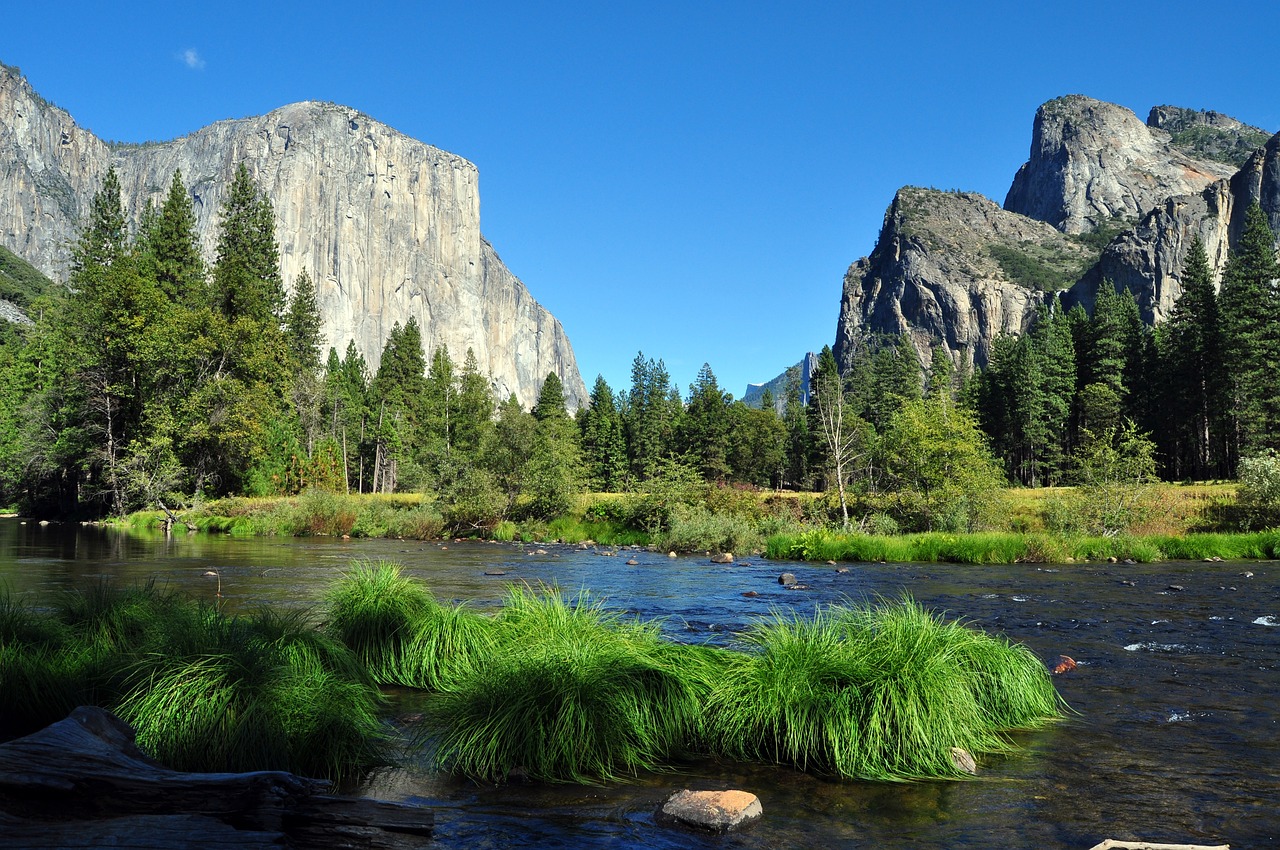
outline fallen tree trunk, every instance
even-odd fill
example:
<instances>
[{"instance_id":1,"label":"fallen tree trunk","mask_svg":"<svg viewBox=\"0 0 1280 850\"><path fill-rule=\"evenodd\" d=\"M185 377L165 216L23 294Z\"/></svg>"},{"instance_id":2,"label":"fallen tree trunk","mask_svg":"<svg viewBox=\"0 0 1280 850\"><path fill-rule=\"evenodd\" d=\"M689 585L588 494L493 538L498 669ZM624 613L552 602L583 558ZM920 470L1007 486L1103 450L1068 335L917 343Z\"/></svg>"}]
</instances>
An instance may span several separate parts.
<instances>
[{"instance_id":1,"label":"fallen tree trunk","mask_svg":"<svg viewBox=\"0 0 1280 850\"><path fill-rule=\"evenodd\" d=\"M1174 844L1106 839L1089 850L1230 850L1229 844L1216 845Z\"/></svg>"},{"instance_id":2,"label":"fallen tree trunk","mask_svg":"<svg viewBox=\"0 0 1280 850\"><path fill-rule=\"evenodd\" d=\"M398 803L326 796L330 783L279 771L239 773L189 773L170 770L146 756L135 744L133 729L108 712L94 707L79 707L67 718L27 737L0 745L0 837L5 848L99 847L104 846L138 848L199 846L208 848L311 847L412 848L428 845L434 821L431 811Z\"/></svg>"}]
</instances>

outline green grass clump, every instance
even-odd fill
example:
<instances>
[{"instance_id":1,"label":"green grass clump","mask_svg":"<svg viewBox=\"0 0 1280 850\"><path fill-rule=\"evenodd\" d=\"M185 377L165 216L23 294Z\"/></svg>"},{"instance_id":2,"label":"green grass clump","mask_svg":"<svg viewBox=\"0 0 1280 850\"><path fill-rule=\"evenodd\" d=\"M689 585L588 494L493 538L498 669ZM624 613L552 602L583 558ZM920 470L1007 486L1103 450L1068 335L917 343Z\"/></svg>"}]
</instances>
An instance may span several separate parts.
<instances>
[{"instance_id":1,"label":"green grass clump","mask_svg":"<svg viewBox=\"0 0 1280 850\"><path fill-rule=\"evenodd\" d=\"M413 639L422 617L437 604L431 594L421 583L402 575L399 565L388 561L357 562L327 593L325 607L326 631L349 648L379 683L398 683L405 646Z\"/></svg>"},{"instance_id":2,"label":"green grass clump","mask_svg":"<svg viewBox=\"0 0 1280 850\"><path fill-rule=\"evenodd\" d=\"M977 754L1005 752L1011 747L1002 732L1039 725L1060 714L1060 705L1044 666L1025 650L932 615L908 599L899 603L849 609L834 607L819 611L812 620L779 614L754 626L742 637L748 651L736 658L706 707L715 751L737 758L760 759L841 777L888 780L962 775L951 759L952 746Z\"/></svg>"},{"instance_id":3,"label":"green grass clump","mask_svg":"<svg viewBox=\"0 0 1280 850\"><path fill-rule=\"evenodd\" d=\"M387 762L383 749L388 734L382 725L383 700L346 649L311 630L298 616L282 618L274 614L227 618L211 608L202 607L198 631L186 637L200 650L171 652L162 658L144 658L137 664L127 696L115 707L120 716L136 728L140 746L174 769L226 771L285 769L311 776L338 777Z\"/></svg>"},{"instance_id":4,"label":"green grass clump","mask_svg":"<svg viewBox=\"0 0 1280 850\"><path fill-rule=\"evenodd\" d=\"M540 593L514 588L495 622L498 639L494 652L433 703L429 711L435 731L436 759L443 768L480 780L502 781L518 767L534 778L549 781L596 782L655 768L682 751L699 730L701 705L696 681L682 674L655 626L625 619L583 596L571 601L554 591Z\"/></svg>"},{"instance_id":5,"label":"green grass clump","mask_svg":"<svg viewBox=\"0 0 1280 850\"><path fill-rule=\"evenodd\" d=\"M278 769L338 779L387 763L388 736L381 720L386 707L370 676L346 647L316 630L303 613L270 610L232 617L188 597L160 590L150 583L122 590L100 582L59 598L57 607L26 613L10 599L0 599L0 737L17 736L61 719L76 705L95 704L111 710L136 728L140 747L170 767L197 771Z\"/></svg>"}]
</instances>

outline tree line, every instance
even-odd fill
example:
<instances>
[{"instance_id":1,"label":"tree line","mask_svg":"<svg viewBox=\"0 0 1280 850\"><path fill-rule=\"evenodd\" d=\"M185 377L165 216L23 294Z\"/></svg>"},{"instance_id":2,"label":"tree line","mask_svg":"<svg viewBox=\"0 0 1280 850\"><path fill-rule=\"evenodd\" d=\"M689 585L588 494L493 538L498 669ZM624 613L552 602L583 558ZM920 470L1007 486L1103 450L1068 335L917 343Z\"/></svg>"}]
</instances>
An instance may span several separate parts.
<instances>
[{"instance_id":1,"label":"tree line","mask_svg":"<svg viewBox=\"0 0 1280 850\"><path fill-rule=\"evenodd\" d=\"M1078 304L1065 310L1057 300L1041 309L1027 335L996 339L987 368L976 378L969 396L1010 481L1030 486L1075 483L1079 458L1097 439L1116 443L1128 426L1151 439L1160 475L1172 481L1234 478L1242 458L1280 449L1280 293L1276 287L1280 271L1268 218L1255 201L1244 213L1241 233L1227 259L1218 289L1203 243L1195 237L1181 273L1182 293L1166 321L1152 328L1143 322L1132 293L1102 282L1091 315Z\"/></svg>"},{"instance_id":2,"label":"tree line","mask_svg":"<svg viewBox=\"0 0 1280 850\"><path fill-rule=\"evenodd\" d=\"M1054 301L1041 309L1028 334L996 339L985 371L957 370L940 347L925 369L907 335L861 339L843 375L827 346L804 394L798 369L788 373L784 398L749 407L722 389L706 363L683 394L661 361L637 353L629 386L616 391L599 376L583 409L568 412L560 379L549 373L530 411L513 396L499 399L470 349L458 363L444 345L426 353L416 321L392 328L375 371L351 342L324 355L314 281L301 271L286 297L270 202L241 165L220 210L215 257L207 265L199 249L190 194L176 172L163 204L147 207L131 233L114 170L93 199L64 292L32 303L33 326L0 325L0 501L40 515L107 515L234 494L279 495L314 489L351 493L429 492L436 495L453 527L485 527L507 518L554 516L571 508L580 491L643 491L670 480L829 492L829 515L847 526L962 530L980 525L992 493L1010 481L1031 486L1071 483L1096 473L1090 461L1122 446L1172 478L1230 477L1242 457L1275 447L1280 431L1280 309L1273 235L1260 208L1251 207L1217 293L1202 244L1193 244L1182 279L1184 293L1168 321L1153 330L1142 322L1132 294L1101 286L1092 313Z\"/></svg>"}]
</instances>

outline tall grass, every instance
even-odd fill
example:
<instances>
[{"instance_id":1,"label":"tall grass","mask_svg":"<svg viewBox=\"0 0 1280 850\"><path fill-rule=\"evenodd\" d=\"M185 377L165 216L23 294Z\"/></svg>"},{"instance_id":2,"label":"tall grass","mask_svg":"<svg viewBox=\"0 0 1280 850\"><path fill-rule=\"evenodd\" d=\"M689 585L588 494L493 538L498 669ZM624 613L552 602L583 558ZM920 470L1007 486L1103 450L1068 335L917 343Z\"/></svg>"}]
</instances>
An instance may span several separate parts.
<instances>
[{"instance_id":1,"label":"tall grass","mask_svg":"<svg viewBox=\"0 0 1280 850\"><path fill-rule=\"evenodd\" d=\"M442 606L420 582L403 575L398 564L386 561L358 562L335 585L326 596L326 632L352 650L376 682L436 691L449 688L459 674L490 650L494 642L492 620L461 606Z\"/></svg>"},{"instance_id":2,"label":"tall grass","mask_svg":"<svg viewBox=\"0 0 1280 850\"><path fill-rule=\"evenodd\" d=\"M497 651L434 701L429 712L434 727L437 762L447 769L481 780L501 781L518 768L534 778L551 781L596 782L655 768L685 749L700 727L699 688L675 664L655 625L625 619L583 596L569 601L556 591L535 592L514 588L495 622L498 636Z\"/></svg>"},{"instance_id":3,"label":"tall grass","mask_svg":"<svg viewBox=\"0 0 1280 850\"><path fill-rule=\"evenodd\" d=\"M1043 665L1027 651L935 616L909 600L861 608L826 608L809 620L779 613L751 628L742 638L747 651L737 657L713 694L706 710L714 748L731 757L772 761L841 777L892 780L961 775L950 754L953 746L975 754L1004 752L1011 746L1002 732L1037 725L1059 715L1061 707Z\"/></svg>"},{"instance_id":4,"label":"tall grass","mask_svg":"<svg viewBox=\"0 0 1280 850\"><path fill-rule=\"evenodd\" d=\"M382 724L383 701L368 674L345 646L316 631L303 613L280 613L269 609L232 618L213 607L147 584L123 589L99 583L63 596L53 610L23 613L10 599L0 600L0 735L22 734L63 718L75 704L96 704L108 708L136 727L140 746L167 765L188 770L237 770L280 769L334 778L357 774L387 762L388 736Z\"/></svg>"}]
</instances>

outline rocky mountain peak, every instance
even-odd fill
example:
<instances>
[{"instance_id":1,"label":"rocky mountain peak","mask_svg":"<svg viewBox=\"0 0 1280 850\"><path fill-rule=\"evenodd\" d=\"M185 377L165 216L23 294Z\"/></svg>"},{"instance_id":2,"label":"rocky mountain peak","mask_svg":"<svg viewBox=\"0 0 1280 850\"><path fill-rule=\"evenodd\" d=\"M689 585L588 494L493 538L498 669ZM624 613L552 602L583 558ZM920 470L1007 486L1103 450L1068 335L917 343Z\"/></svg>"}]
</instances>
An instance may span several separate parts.
<instances>
[{"instance_id":1,"label":"rocky mountain peak","mask_svg":"<svg viewBox=\"0 0 1280 850\"><path fill-rule=\"evenodd\" d=\"M1235 169L1232 165L1193 155L1174 143L1169 132L1145 124L1129 109L1080 95L1071 95L1046 102L1036 112L1029 160L1018 170L1005 200L1004 209L1046 222L1068 234L1084 233L1118 220L1137 219L1171 196L1197 193L1213 182L1231 176Z\"/></svg>"},{"instance_id":2,"label":"rocky mountain peak","mask_svg":"<svg viewBox=\"0 0 1280 850\"><path fill-rule=\"evenodd\" d=\"M842 369L848 366L865 334L909 334L923 362L928 362L933 345L942 343L958 363L970 361L980 366L986 362L992 339L1002 333L1022 333L1047 293L1070 287L1096 259L1097 251L1084 241L1067 236L1045 223L1007 211L980 194L905 187L896 193L872 254L852 264L846 273L834 352Z\"/></svg>"}]
</instances>

